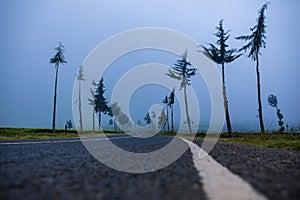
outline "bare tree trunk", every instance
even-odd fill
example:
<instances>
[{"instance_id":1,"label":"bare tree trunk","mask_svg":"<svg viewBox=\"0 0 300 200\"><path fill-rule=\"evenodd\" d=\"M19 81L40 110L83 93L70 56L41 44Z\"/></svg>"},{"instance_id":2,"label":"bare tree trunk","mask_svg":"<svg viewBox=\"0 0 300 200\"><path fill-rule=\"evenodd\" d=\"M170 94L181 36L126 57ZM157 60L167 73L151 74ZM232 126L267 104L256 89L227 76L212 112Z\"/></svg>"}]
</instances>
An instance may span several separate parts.
<instances>
[{"instance_id":1,"label":"bare tree trunk","mask_svg":"<svg viewBox=\"0 0 300 200\"><path fill-rule=\"evenodd\" d=\"M174 126L173 122L174 124L173 117L173 104L170 106L172 106L171 109L171 127L173 133L174 131Z\"/></svg>"},{"instance_id":2,"label":"bare tree trunk","mask_svg":"<svg viewBox=\"0 0 300 200\"><path fill-rule=\"evenodd\" d=\"M259 65L258 54L257 52L256 59L256 67L257 79L257 83L258 99L258 107L259 119L261 131L261 133L265 133L265 130L263 121L262 106L261 99L260 82L260 78Z\"/></svg>"},{"instance_id":3,"label":"bare tree trunk","mask_svg":"<svg viewBox=\"0 0 300 200\"><path fill-rule=\"evenodd\" d=\"M184 96L186 111L187 122L188 126L190 135L192 132L190 119L188 109L187 97L186 90L186 84L184 87Z\"/></svg>"},{"instance_id":4,"label":"bare tree trunk","mask_svg":"<svg viewBox=\"0 0 300 200\"><path fill-rule=\"evenodd\" d=\"M93 107L93 114L92 118L93 122L93 132L95 132L95 109Z\"/></svg>"},{"instance_id":5,"label":"bare tree trunk","mask_svg":"<svg viewBox=\"0 0 300 200\"><path fill-rule=\"evenodd\" d=\"M82 118L81 103L81 82L79 79L79 116L80 130L81 132L83 129Z\"/></svg>"},{"instance_id":6,"label":"bare tree trunk","mask_svg":"<svg viewBox=\"0 0 300 200\"><path fill-rule=\"evenodd\" d=\"M170 128L169 123L169 115L168 108L168 104L166 104L167 120L166 118L167 122L166 120L167 125L167 129L169 133ZM164 125L164 127L165 127L165 126Z\"/></svg>"},{"instance_id":7,"label":"bare tree trunk","mask_svg":"<svg viewBox=\"0 0 300 200\"><path fill-rule=\"evenodd\" d=\"M225 115L227 127L227 132L228 130L229 137L232 137L232 130L230 118L228 106L227 93L226 94L225 78L225 74L224 63L222 63L222 83L223 95L224 105Z\"/></svg>"},{"instance_id":8,"label":"bare tree trunk","mask_svg":"<svg viewBox=\"0 0 300 200\"><path fill-rule=\"evenodd\" d=\"M55 85L54 92L54 99L53 114L52 128L52 132L55 133L56 129L55 131L56 125L56 103L57 99L56 101L57 95L57 86L58 74L59 66L57 63L55 67L56 67Z\"/></svg>"}]
</instances>

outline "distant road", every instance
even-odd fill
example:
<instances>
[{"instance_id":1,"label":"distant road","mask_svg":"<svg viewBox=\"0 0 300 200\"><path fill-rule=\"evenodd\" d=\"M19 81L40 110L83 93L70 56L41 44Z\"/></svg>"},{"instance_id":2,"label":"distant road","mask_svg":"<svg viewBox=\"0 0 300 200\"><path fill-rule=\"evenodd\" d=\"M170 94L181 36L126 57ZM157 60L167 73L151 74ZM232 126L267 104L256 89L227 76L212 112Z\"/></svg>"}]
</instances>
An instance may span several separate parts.
<instances>
[{"instance_id":1,"label":"distant road","mask_svg":"<svg viewBox=\"0 0 300 200\"><path fill-rule=\"evenodd\" d=\"M227 143L218 143L205 159L199 159L199 152L203 151L201 147L201 140L192 142L185 139L175 138L179 142L190 147L179 159L167 167L153 172L134 174L117 171L102 164L89 153L79 139L36 140L26 141L0 141L0 193L1 199L281 199L300 199L300 152L282 149L274 149ZM148 151L159 149L169 143L172 138L159 136L146 139L133 138L126 136L109 136L110 140L126 150L134 152L139 151ZM85 139L90 140L96 139L101 142L107 138L101 137Z\"/></svg>"}]
</instances>

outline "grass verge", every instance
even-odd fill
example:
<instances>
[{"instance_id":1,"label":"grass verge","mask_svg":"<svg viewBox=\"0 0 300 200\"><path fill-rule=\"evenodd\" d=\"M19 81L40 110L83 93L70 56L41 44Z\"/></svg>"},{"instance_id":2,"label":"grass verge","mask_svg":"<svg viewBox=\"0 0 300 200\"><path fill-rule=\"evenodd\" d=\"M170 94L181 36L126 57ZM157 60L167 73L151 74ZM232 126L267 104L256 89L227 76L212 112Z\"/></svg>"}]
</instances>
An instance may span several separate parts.
<instances>
[{"instance_id":1,"label":"grass verge","mask_svg":"<svg viewBox=\"0 0 300 200\"><path fill-rule=\"evenodd\" d=\"M77 131L75 130L69 130L67 134L66 135L64 129L57 129L55 135L53 132L52 134L52 129L47 129L27 128L0 128L0 140L25 140L38 139L42 140L45 139L68 138L74 138L78 137Z\"/></svg>"},{"instance_id":2,"label":"grass verge","mask_svg":"<svg viewBox=\"0 0 300 200\"><path fill-rule=\"evenodd\" d=\"M205 138L211 140L217 140L220 142L228 142L242 144L247 144L257 146L261 146L273 148L284 148L296 150L300 151L300 133L277 133L273 132L275 133L263 133L265 134L257 133L233 133L233 137L232 138L228 137L228 133L222 133L219 138L218 136L217 138L217 134L211 134L207 135L204 133L198 133L195 138L203 140ZM174 136L177 134L173 133L164 133L160 135L170 136ZM185 134L179 134L180 137L190 137L189 135Z\"/></svg>"},{"instance_id":3,"label":"grass verge","mask_svg":"<svg viewBox=\"0 0 300 200\"><path fill-rule=\"evenodd\" d=\"M284 148L296 150L300 151L300 133L267 133L263 134L259 133L233 133L233 137L229 138L227 133L222 133L218 139L215 134L210 134L207 138L205 133L198 133L195 138L203 140L206 137L206 139L217 140L220 142L228 142L242 144L246 144L258 146L263 146L273 148ZM66 135L64 129L58 129L54 135L51 129L24 128L0 128L0 140L17 140L46 139L69 138L74 138L78 137L77 130L69 130ZM162 133L159 135L171 136L175 136L175 133ZM98 135L105 134L110 135L115 133L107 131L97 134ZM180 136L185 137L190 137L185 134L180 134ZM86 136L93 136L93 134L86 133Z\"/></svg>"}]
</instances>

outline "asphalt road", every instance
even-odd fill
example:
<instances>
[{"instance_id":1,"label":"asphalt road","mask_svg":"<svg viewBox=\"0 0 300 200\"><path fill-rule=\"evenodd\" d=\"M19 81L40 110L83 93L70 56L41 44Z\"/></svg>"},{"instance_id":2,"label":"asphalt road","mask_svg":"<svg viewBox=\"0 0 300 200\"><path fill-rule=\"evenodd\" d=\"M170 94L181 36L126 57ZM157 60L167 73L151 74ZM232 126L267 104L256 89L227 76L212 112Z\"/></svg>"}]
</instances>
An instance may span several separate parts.
<instances>
[{"instance_id":1,"label":"asphalt road","mask_svg":"<svg viewBox=\"0 0 300 200\"><path fill-rule=\"evenodd\" d=\"M115 170L99 162L85 147L79 139L71 139L40 141L0 141L0 199L226 199L258 199L300 199L300 152L282 149L274 149L225 143L218 143L205 159L197 159L197 151L203 141L196 141L190 144L180 138L176 138L177 144L189 148L180 158L168 166L157 171L145 173L129 173ZM109 140L124 150L137 153L145 153L157 150L170 143L173 138L157 136L147 139L143 139L115 136L111 136ZM122 165L122 160L116 155L110 157L108 153L107 156L118 165ZM138 161L132 160L132 166L138 165ZM104 152L109 153L110 148ZM104 141L100 139L98 142Z\"/></svg>"}]
</instances>

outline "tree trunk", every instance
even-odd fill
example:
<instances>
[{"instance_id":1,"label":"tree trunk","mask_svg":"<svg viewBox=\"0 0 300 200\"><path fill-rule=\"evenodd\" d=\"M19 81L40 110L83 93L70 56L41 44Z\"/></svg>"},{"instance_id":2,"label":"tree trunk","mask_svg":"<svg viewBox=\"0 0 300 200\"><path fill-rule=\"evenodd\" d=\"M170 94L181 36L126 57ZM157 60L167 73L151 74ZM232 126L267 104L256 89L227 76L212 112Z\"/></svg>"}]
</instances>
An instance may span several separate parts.
<instances>
[{"instance_id":1,"label":"tree trunk","mask_svg":"<svg viewBox=\"0 0 300 200\"><path fill-rule=\"evenodd\" d=\"M99 132L101 129L101 112L99 111L98 110L99 114L99 120L98 118L99 126Z\"/></svg>"},{"instance_id":2,"label":"tree trunk","mask_svg":"<svg viewBox=\"0 0 300 200\"><path fill-rule=\"evenodd\" d=\"M260 82L260 78L259 65L258 54L257 52L256 59L256 67L257 79L257 83L258 99L258 109L259 119L261 131L261 133L265 133L265 130L263 121L262 106L261 99Z\"/></svg>"},{"instance_id":3,"label":"tree trunk","mask_svg":"<svg viewBox=\"0 0 300 200\"><path fill-rule=\"evenodd\" d=\"M55 67L56 67L55 85L54 92L54 99L53 114L52 128L52 132L55 133L56 129L55 131L56 125L56 106L57 90L57 86L58 74L59 66L57 63Z\"/></svg>"},{"instance_id":4,"label":"tree trunk","mask_svg":"<svg viewBox=\"0 0 300 200\"><path fill-rule=\"evenodd\" d=\"M173 103L171 106L171 126L172 132L174 132L174 128L173 119Z\"/></svg>"},{"instance_id":5,"label":"tree trunk","mask_svg":"<svg viewBox=\"0 0 300 200\"><path fill-rule=\"evenodd\" d=\"M166 104L167 120L166 118L167 122L166 120L167 125L167 129L169 133L170 128L169 123L169 115L168 108L168 104Z\"/></svg>"},{"instance_id":6,"label":"tree trunk","mask_svg":"<svg viewBox=\"0 0 300 200\"><path fill-rule=\"evenodd\" d=\"M81 103L81 82L79 79L79 118L80 128L81 132L83 129L82 118Z\"/></svg>"},{"instance_id":7,"label":"tree trunk","mask_svg":"<svg viewBox=\"0 0 300 200\"><path fill-rule=\"evenodd\" d=\"M184 87L184 98L185 102L186 112L187 122L190 135L192 132L190 119L188 109L187 97L186 90L186 84Z\"/></svg>"},{"instance_id":8,"label":"tree trunk","mask_svg":"<svg viewBox=\"0 0 300 200\"><path fill-rule=\"evenodd\" d=\"M93 132L95 132L95 109L93 107L93 114L92 118L93 122Z\"/></svg>"},{"instance_id":9,"label":"tree trunk","mask_svg":"<svg viewBox=\"0 0 300 200\"><path fill-rule=\"evenodd\" d=\"M229 137L232 137L232 130L230 118L228 106L227 93L226 94L225 78L225 74L224 63L222 63L222 83L223 95L224 105L225 115L227 127L227 132L228 130Z\"/></svg>"}]
</instances>

